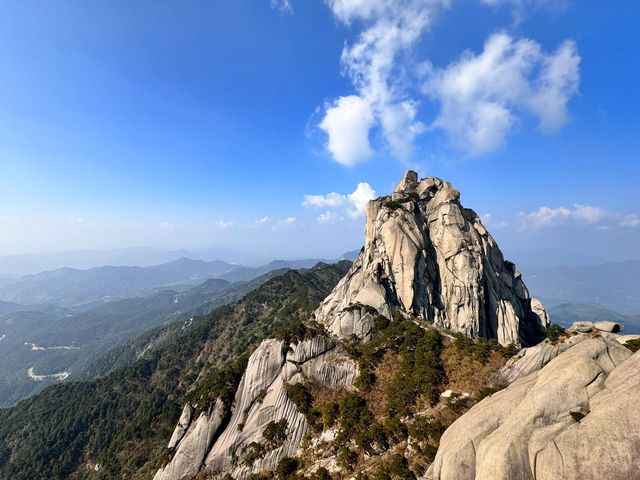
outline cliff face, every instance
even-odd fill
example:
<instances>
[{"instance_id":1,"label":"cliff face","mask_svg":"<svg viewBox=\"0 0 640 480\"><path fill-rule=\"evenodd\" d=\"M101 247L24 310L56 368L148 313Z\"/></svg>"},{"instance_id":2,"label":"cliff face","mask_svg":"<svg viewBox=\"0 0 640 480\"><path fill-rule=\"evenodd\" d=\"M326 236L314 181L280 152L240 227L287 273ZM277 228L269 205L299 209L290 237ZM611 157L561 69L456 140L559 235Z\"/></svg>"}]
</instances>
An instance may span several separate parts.
<instances>
[{"instance_id":1,"label":"cliff face","mask_svg":"<svg viewBox=\"0 0 640 480\"><path fill-rule=\"evenodd\" d=\"M333 339L320 335L290 346L279 340L267 340L252 354L235 396L232 417L223 432L217 432L221 424L221 405L216 403L212 413L203 413L190 427L185 413L181 418L176 430L181 432L187 429L178 445L172 461L155 475L154 480L185 480L193 478L201 467L209 473L229 473L235 478L245 478L252 472L275 469L280 458L297 455L302 440L308 430L307 421L287 395L286 386L305 381L310 381L328 388L351 388L358 371L356 364ZM263 434L269 423L285 421L286 438L279 445L265 446ZM262 453L253 460L248 459L257 451ZM216 433L220 434L211 446L211 441ZM184 412L190 411L191 407L187 405Z\"/></svg>"},{"instance_id":2,"label":"cliff face","mask_svg":"<svg viewBox=\"0 0 640 480\"><path fill-rule=\"evenodd\" d=\"M473 337L495 338L502 344L533 345L542 340L548 319L540 302L532 300L515 265L505 260L495 241L483 226L477 214L461 206L459 192L448 183L431 177L418 181L416 173L409 171L392 195L371 201L368 206L364 248L350 271L316 311L316 318L338 337L345 337L353 333L365 337L370 328L372 318L351 306L359 304L373 307L387 317L393 308L398 308L438 326Z\"/></svg>"},{"instance_id":3,"label":"cliff face","mask_svg":"<svg viewBox=\"0 0 640 480\"><path fill-rule=\"evenodd\" d=\"M305 417L288 397L287 386L300 382L311 382L317 387L351 389L358 372L357 364L345 352L340 342L354 335L365 341L370 338L375 315L382 315L390 319L395 311L468 336L497 339L502 345L534 345L543 339L548 319L541 304L531 299L518 271L513 264L505 261L499 249L474 212L461 206L458 192L448 183L436 178L429 178L419 181L415 172L409 171L392 195L371 201L368 206L364 248L350 270L314 313L313 319L324 327L327 333L289 345L277 340L266 340L251 356L233 402L231 419L224 429L213 411L190 426L187 412L178 425L175 437L181 437L172 462L157 473L155 480L191 479L200 468L209 474L231 474L236 480L248 477L250 473L273 469L281 458L300 454L302 440L310 430ZM287 438L277 445L265 446L264 431L272 422L284 422ZM183 462L191 457L190 468ZM206 428L198 425L207 421Z\"/></svg>"}]
</instances>

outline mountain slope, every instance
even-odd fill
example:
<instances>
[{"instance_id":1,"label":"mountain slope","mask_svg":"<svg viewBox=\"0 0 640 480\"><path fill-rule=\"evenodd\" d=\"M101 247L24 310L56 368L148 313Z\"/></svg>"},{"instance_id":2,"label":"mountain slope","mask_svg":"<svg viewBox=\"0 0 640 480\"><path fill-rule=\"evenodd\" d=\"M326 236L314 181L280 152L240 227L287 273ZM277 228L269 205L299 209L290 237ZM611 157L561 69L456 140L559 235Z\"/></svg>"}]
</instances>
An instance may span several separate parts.
<instances>
[{"instance_id":1,"label":"mountain slope","mask_svg":"<svg viewBox=\"0 0 640 480\"><path fill-rule=\"evenodd\" d=\"M192 285L234 269L234 266L221 261L206 262L181 258L172 262L150 267L98 267L85 270L66 268L24 276L13 282L0 288L0 299L26 304L50 303L65 306L86 306L117 298L148 294L157 289L180 284Z\"/></svg>"},{"instance_id":2,"label":"mountain slope","mask_svg":"<svg viewBox=\"0 0 640 480\"><path fill-rule=\"evenodd\" d=\"M302 457L307 474L321 466L340 478L371 474L368 456L397 465L392 475L413 478L404 456L392 456L407 448L407 428L417 427L415 414L426 411L430 416L417 422L438 424L437 430L451 422L451 416L464 411L506 357L518 350L515 344L532 345L544 339L547 317L541 304L532 300L515 266L503 259L501 252L474 212L461 206L458 192L449 184L433 177L418 181L416 172L408 172L392 195L368 202L365 244L353 266L309 319L289 334L264 341L250 357L233 399L228 424L219 412L229 407L230 399L218 396L213 407L195 416L193 399L186 399L183 419L174 432L171 461L156 473L154 480L183 480L201 477L247 479L263 472L295 471L302 463L288 457ZM448 404L440 399L446 388L469 388L461 400L454 397L448 405L452 411L448 419L437 413ZM427 433L420 465L429 461L434 439ZM475 372L475 381L459 377L461 372Z\"/></svg>"},{"instance_id":3,"label":"mountain slope","mask_svg":"<svg viewBox=\"0 0 640 480\"><path fill-rule=\"evenodd\" d=\"M52 387L10 409L0 410L0 479L62 478L148 478L161 464L166 454L166 443L182 407L177 400L185 396L200 398L199 408L206 408L203 392L226 398L233 394L244 365L243 353L280 328L302 318L306 318L344 274L350 264L343 262L333 265L320 265L308 271L289 271L270 280L235 304L218 308L209 314L168 326L162 342L146 351L142 357L132 365L90 382L71 382Z\"/></svg>"},{"instance_id":4,"label":"mountain slope","mask_svg":"<svg viewBox=\"0 0 640 480\"><path fill-rule=\"evenodd\" d=\"M180 318L186 318L208 312L221 305L235 301L274 276L273 272L248 282L231 283L220 279L211 279L196 287L180 292L169 290L159 292L146 297L137 297L109 302L89 310L73 313L19 311L0 317L0 336L4 336L0 344L0 352L4 360L0 366L0 406L9 406L68 376L72 378L81 373L86 377L84 370L88 365L100 359L100 367L94 374L103 375L112 369L111 365L123 366L132 363L135 357L121 353L117 356L109 354L108 358L101 358L111 349L148 330ZM38 375L37 380L29 372Z\"/></svg>"}]
</instances>

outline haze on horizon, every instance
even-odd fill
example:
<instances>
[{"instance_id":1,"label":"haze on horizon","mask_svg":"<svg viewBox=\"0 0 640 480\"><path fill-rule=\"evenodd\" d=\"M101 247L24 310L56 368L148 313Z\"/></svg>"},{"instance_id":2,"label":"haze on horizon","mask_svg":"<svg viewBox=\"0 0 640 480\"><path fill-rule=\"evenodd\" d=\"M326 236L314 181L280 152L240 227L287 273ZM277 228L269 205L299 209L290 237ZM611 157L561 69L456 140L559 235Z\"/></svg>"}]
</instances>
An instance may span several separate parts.
<instances>
[{"instance_id":1,"label":"haze on horizon","mask_svg":"<svg viewBox=\"0 0 640 480\"><path fill-rule=\"evenodd\" d=\"M7 68L0 80L0 256L146 247L159 251L184 250L203 257L245 262L284 258L333 258L361 246L366 200L390 192L407 168L448 180L461 191L463 204L477 211L508 257L528 265L574 265L639 258L640 214L637 186L640 175L640 97L636 83L640 69L636 20L640 7L630 0L604 6L567 0L363 1L243 0L216 2L117 1L105 5L66 1L50 4L10 1L0 17L0 57Z\"/></svg>"}]
</instances>

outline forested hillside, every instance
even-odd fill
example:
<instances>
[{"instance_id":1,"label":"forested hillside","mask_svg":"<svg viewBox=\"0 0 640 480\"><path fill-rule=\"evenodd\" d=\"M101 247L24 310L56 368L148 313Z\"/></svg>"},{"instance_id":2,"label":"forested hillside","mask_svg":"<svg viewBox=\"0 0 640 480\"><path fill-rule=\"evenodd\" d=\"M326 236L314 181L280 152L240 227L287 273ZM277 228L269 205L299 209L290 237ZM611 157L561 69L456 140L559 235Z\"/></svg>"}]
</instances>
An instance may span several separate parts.
<instances>
[{"instance_id":1,"label":"forested hillside","mask_svg":"<svg viewBox=\"0 0 640 480\"><path fill-rule=\"evenodd\" d=\"M63 383L50 388L10 409L0 410L0 479L122 478L148 478L167 458L166 444L182 407L181 402L190 396L230 397L234 392L246 360L246 354L263 339L274 335L278 330L307 318L349 268L351 262L345 261L332 265L321 264L309 270L287 272L267 282L234 304L218 308L210 313L171 326L156 337L163 340L150 348L133 364L93 381Z\"/></svg>"}]
</instances>

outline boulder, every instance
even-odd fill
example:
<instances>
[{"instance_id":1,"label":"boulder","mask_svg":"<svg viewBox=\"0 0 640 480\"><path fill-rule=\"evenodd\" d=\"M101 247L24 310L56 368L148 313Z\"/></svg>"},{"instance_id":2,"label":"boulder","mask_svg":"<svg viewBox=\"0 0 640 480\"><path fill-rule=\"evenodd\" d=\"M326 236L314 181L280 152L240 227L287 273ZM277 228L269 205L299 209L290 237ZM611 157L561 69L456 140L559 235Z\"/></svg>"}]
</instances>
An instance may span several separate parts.
<instances>
[{"instance_id":1,"label":"boulder","mask_svg":"<svg viewBox=\"0 0 640 480\"><path fill-rule=\"evenodd\" d=\"M616 333L620 332L624 330L624 325L620 323L616 322L606 321L600 321L593 324L594 329L605 332Z\"/></svg>"},{"instance_id":2,"label":"boulder","mask_svg":"<svg viewBox=\"0 0 640 480\"><path fill-rule=\"evenodd\" d=\"M640 400L640 355L632 353L609 336L585 336L579 341L569 339L567 348L541 367L516 379L505 389L481 401L450 426L443 434L436 457L426 475L429 480L497 480L530 479L540 480L601 478L611 480L640 478L640 465L637 460L640 449L640 418L635 407ZM536 358L543 349L533 353Z\"/></svg>"}]
</instances>

